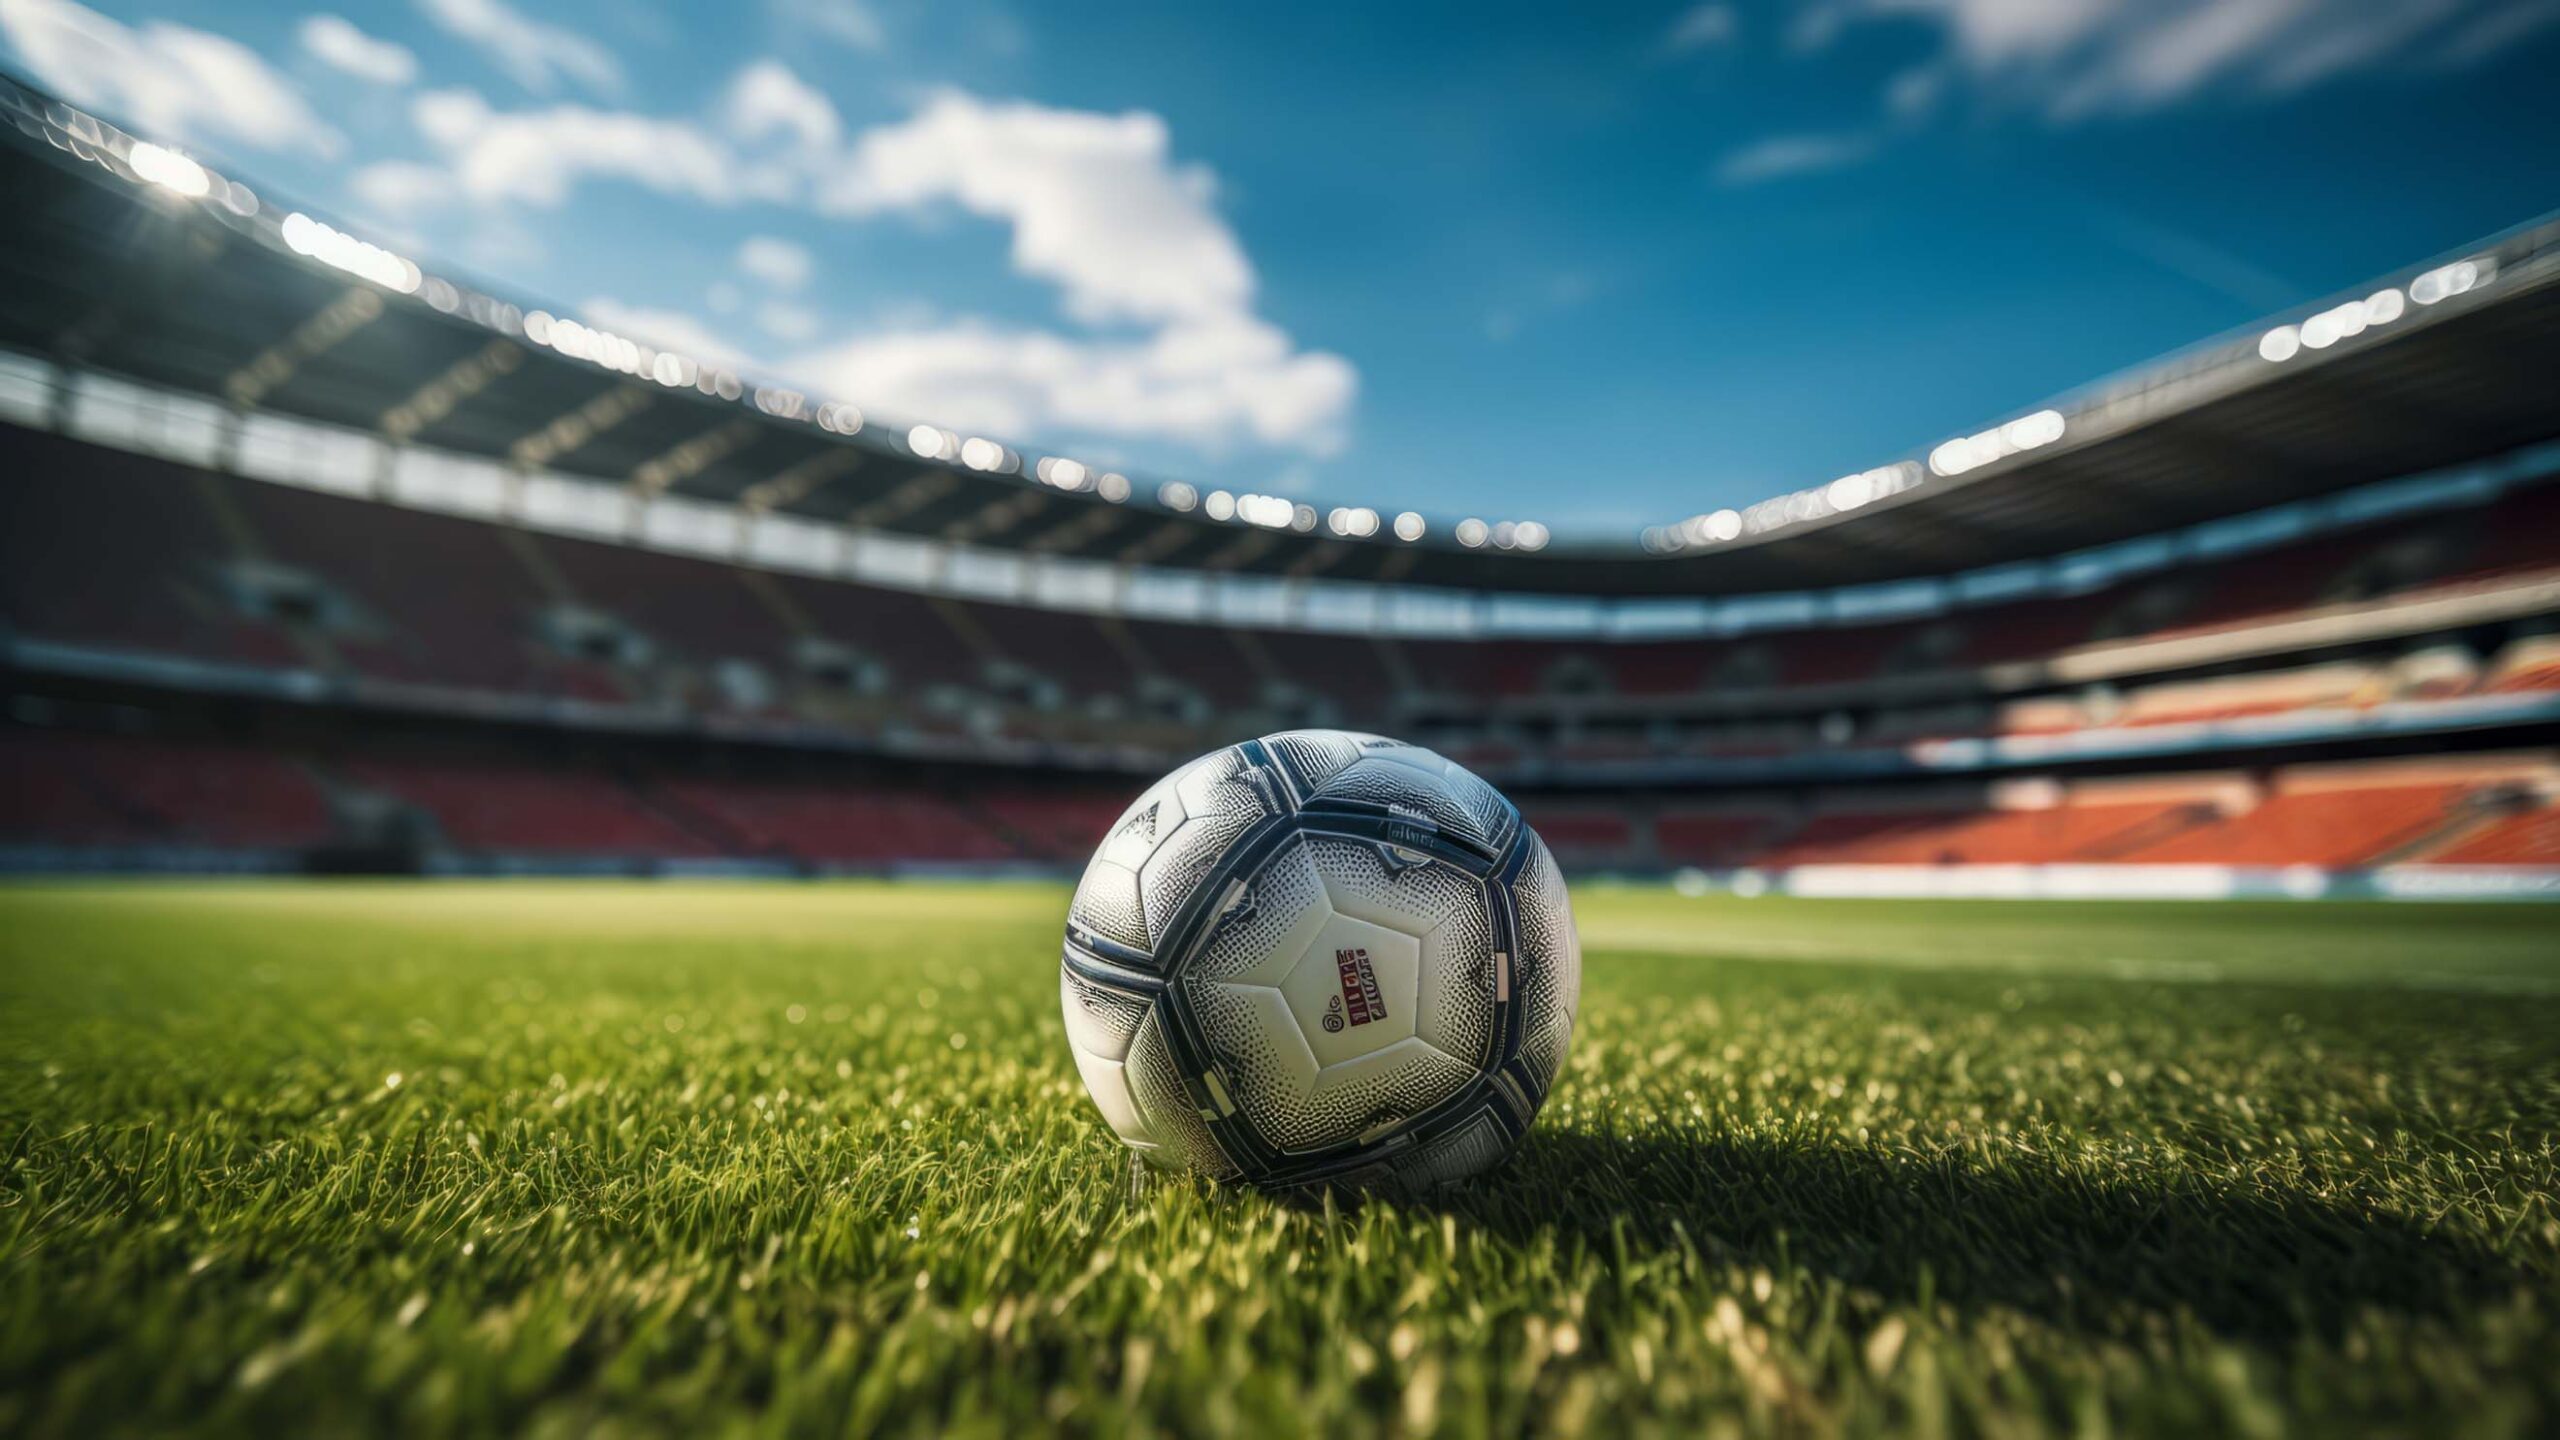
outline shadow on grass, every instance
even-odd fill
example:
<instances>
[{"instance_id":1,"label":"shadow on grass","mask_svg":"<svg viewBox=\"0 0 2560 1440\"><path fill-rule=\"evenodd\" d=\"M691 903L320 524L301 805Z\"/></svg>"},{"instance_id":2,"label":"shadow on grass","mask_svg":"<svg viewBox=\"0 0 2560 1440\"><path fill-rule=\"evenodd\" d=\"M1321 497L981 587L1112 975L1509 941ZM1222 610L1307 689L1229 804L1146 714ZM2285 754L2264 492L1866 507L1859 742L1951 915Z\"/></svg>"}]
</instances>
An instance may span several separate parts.
<instances>
[{"instance_id":1,"label":"shadow on grass","mask_svg":"<svg viewBox=\"0 0 2560 1440\"><path fill-rule=\"evenodd\" d=\"M1817 1142L1626 1140L1543 1130L1498 1174L1425 1203L1472 1226L1527 1244L1546 1236L1639 1266L1690 1246L1710 1262L1805 1267L1893 1300L2010 1307L2076 1330L2123 1334L2180 1311L2225 1334L2268 1338L2337 1333L2362 1306L2419 1315L2451 1315L2540 1282L2487 1247L2394 1215L2368 1213L2297 1193L2238 1193L2192 1175L2114 1176L2031 1160L1990 1168L1958 1155L1905 1159Z\"/></svg>"}]
</instances>

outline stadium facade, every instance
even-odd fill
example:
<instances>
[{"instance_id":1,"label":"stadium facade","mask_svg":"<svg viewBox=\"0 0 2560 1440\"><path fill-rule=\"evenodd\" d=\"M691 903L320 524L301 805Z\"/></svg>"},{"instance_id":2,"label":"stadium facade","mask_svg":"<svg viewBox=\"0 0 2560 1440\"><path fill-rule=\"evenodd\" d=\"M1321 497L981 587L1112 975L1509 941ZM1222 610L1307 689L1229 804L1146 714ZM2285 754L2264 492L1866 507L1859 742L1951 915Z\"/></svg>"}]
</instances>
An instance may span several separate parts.
<instances>
[{"instance_id":1,"label":"stadium facade","mask_svg":"<svg viewBox=\"0 0 2560 1440\"><path fill-rule=\"evenodd\" d=\"M1508 788L1569 867L1831 893L2553 893L2560 877L2560 222L2526 226L1856 474L1608 540L1539 516L1441 516L1289 501L1130 476L747 377L470 286L24 87L0 84L11 219L0 249L0 441L10 459L0 551L10 703L0 863L14 869L838 872L1075 864L1143 778L1233 739L1303 724L1377 728L1435 746ZM1555 456L1603 472L1622 456Z\"/></svg>"}]
</instances>

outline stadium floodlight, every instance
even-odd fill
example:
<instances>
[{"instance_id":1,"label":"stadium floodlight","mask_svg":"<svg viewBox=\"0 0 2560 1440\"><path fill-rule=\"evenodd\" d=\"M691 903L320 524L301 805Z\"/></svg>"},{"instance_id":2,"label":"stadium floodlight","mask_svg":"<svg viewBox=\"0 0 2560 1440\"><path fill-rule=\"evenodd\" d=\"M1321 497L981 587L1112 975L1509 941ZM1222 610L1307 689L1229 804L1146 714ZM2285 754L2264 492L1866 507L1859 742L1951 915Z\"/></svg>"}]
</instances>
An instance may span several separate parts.
<instances>
[{"instance_id":1,"label":"stadium floodlight","mask_svg":"<svg viewBox=\"0 0 2560 1440\"><path fill-rule=\"evenodd\" d=\"M1035 475L1041 481L1063 491L1078 492L1085 489L1090 473L1082 463L1065 457L1042 457L1035 466Z\"/></svg>"},{"instance_id":2,"label":"stadium floodlight","mask_svg":"<svg viewBox=\"0 0 2560 1440\"><path fill-rule=\"evenodd\" d=\"M1906 460L1841 477L1822 489L1821 496L1834 512L1847 512L1907 489L1919 482L1918 468Z\"/></svg>"},{"instance_id":3,"label":"stadium floodlight","mask_svg":"<svg viewBox=\"0 0 2560 1440\"><path fill-rule=\"evenodd\" d=\"M1171 510L1188 513L1198 505L1200 497L1195 487L1187 482L1173 481L1160 485L1157 495L1159 503Z\"/></svg>"},{"instance_id":4,"label":"stadium floodlight","mask_svg":"<svg viewBox=\"0 0 2560 1440\"><path fill-rule=\"evenodd\" d=\"M1704 539L1714 542L1730 541L1740 536L1742 528L1742 518L1738 511L1730 509L1720 509L1701 518L1701 532Z\"/></svg>"},{"instance_id":5,"label":"stadium floodlight","mask_svg":"<svg viewBox=\"0 0 2560 1440\"><path fill-rule=\"evenodd\" d=\"M981 437L970 437L962 442L958 453L961 463L969 469L985 472L1000 469L1005 453L1004 448L995 442Z\"/></svg>"},{"instance_id":6,"label":"stadium floodlight","mask_svg":"<svg viewBox=\"0 0 2560 1440\"><path fill-rule=\"evenodd\" d=\"M1233 495L1223 489L1209 492L1203 503L1203 512L1213 521L1226 522L1237 514L1237 501Z\"/></svg>"},{"instance_id":7,"label":"stadium floodlight","mask_svg":"<svg viewBox=\"0 0 2560 1440\"><path fill-rule=\"evenodd\" d=\"M2267 331L2260 339L2258 352L2263 359L2272 363L2281 363L2298 354L2302 347L2300 329L2296 326L2288 324L2275 327Z\"/></svg>"},{"instance_id":8,"label":"stadium floodlight","mask_svg":"<svg viewBox=\"0 0 2560 1440\"><path fill-rule=\"evenodd\" d=\"M2480 287L2496 276L2496 262L2493 256L2484 254L2471 257L2429 270L2413 279L2408 290L2409 299L2422 306L2433 305Z\"/></svg>"},{"instance_id":9,"label":"stadium floodlight","mask_svg":"<svg viewBox=\"0 0 2560 1440\"><path fill-rule=\"evenodd\" d=\"M344 233L299 211L289 214L280 226L281 237L291 250L404 295L416 292L423 278L420 268L404 257Z\"/></svg>"},{"instance_id":10,"label":"stadium floodlight","mask_svg":"<svg viewBox=\"0 0 2560 1440\"><path fill-rule=\"evenodd\" d=\"M2363 332L2368 324L2364 306L2360 301L2350 301L2315 314L2301 323L2301 342L2305 349L2319 350Z\"/></svg>"},{"instance_id":11,"label":"stadium floodlight","mask_svg":"<svg viewBox=\"0 0 2560 1440\"><path fill-rule=\"evenodd\" d=\"M2046 409L1982 432L1944 442L1930 453L1929 470L1942 477L1953 477L2016 454L2041 447L2060 439L2068 426L2065 418L2058 410Z\"/></svg>"},{"instance_id":12,"label":"stadium floodlight","mask_svg":"<svg viewBox=\"0 0 2560 1440\"><path fill-rule=\"evenodd\" d=\"M1194 760L1144 792L1113 827L1090 862L1067 915L1060 982L1065 1031L1081 1078L1111 1130L1151 1163L1280 1189L1327 1185L1423 1192L1463 1180L1499 1164L1534 1118L1565 1059L1577 1010L1582 962L1568 893L1549 850L1494 787L1433 751L1372 735L1312 729L1271 735Z\"/></svg>"},{"instance_id":13,"label":"stadium floodlight","mask_svg":"<svg viewBox=\"0 0 2560 1440\"><path fill-rule=\"evenodd\" d=\"M1398 539L1409 543L1418 541L1426 534L1427 522L1418 512L1406 511L1398 514L1393 525L1394 533Z\"/></svg>"},{"instance_id":14,"label":"stadium floodlight","mask_svg":"<svg viewBox=\"0 0 2560 1440\"><path fill-rule=\"evenodd\" d=\"M1127 477L1115 472L1104 472L1096 483L1096 490L1100 497L1108 503L1117 504L1125 502L1131 495L1131 485Z\"/></svg>"},{"instance_id":15,"label":"stadium floodlight","mask_svg":"<svg viewBox=\"0 0 2560 1440\"><path fill-rule=\"evenodd\" d=\"M907 436L907 444L911 452L920 458L939 460L949 460L957 453L958 437L951 432L929 424L921 424L912 427Z\"/></svg>"},{"instance_id":16,"label":"stadium floodlight","mask_svg":"<svg viewBox=\"0 0 2560 1440\"><path fill-rule=\"evenodd\" d=\"M1490 535L1490 527L1478 517L1468 517L1460 521L1455 528L1455 537L1463 547L1471 549L1481 548L1487 541Z\"/></svg>"},{"instance_id":17,"label":"stadium floodlight","mask_svg":"<svg viewBox=\"0 0 2560 1440\"><path fill-rule=\"evenodd\" d=\"M1533 552L1541 550L1550 542L1551 534L1548 527L1538 521L1521 521L1516 528L1515 537L1519 549Z\"/></svg>"},{"instance_id":18,"label":"stadium floodlight","mask_svg":"<svg viewBox=\"0 0 2560 1440\"><path fill-rule=\"evenodd\" d=\"M186 155L150 142L135 142L127 152L126 162L138 178L188 198L205 198L213 188L212 178L202 166Z\"/></svg>"},{"instance_id":19,"label":"stadium floodlight","mask_svg":"<svg viewBox=\"0 0 2560 1440\"><path fill-rule=\"evenodd\" d=\"M1295 507L1285 498L1254 493L1248 493L1235 498L1233 513L1245 522L1266 528L1280 529L1291 527L1294 517Z\"/></svg>"},{"instance_id":20,"label":"stadium floodlight","mask_svg":"<svg viewBox=\"0 0 2560 1440\"><path fill-rule=\"evenodd\" d=\"M816 420L820 427L832 433L849 436L859 434L864 427L865 417L862 411L851 403L838 401L822 404L816 414Z\"/></svg>"},{"instance_id":21,"label":"stadium floodlight","mask_svg":"<svg viewBox=\"0 0 2560 1440\"><path fill-rule=\"evenodd\" d=\"M1301 503L1292 507L1288 527L1299 533L1311 533L1319 523L1317 513L1311 505Z\"/></svg>"}]
</instances>

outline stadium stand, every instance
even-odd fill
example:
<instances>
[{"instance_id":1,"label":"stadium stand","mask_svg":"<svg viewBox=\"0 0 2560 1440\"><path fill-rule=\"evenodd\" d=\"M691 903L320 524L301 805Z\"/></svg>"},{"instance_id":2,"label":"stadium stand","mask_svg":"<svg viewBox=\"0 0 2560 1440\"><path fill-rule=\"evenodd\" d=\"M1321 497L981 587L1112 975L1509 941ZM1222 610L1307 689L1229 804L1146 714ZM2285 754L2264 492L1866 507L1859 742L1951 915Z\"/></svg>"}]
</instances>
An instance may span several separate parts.
<instances>
[{"instance_id":1,"label":"stadium stand","mask_svg":"<svg viewBox=\"0 0 2560 1440\"><path fill-rule=\"evenodd\" d=\"M2438 865L2549 866L2560 865L2560 807L2545 801L2523 810L2497 817L2432 852L2416 857L2423 863Z\"/></svg>"},{"instance_id":2,"label":"stadium stand","mask_svg":"<svg viewBox=\"0 0 2560 1440\"><path fill-rule=\"evenodd\" d=\"M12 430L7 443L27 481L0 487L0 588L10 625L20 633L64 641L180 655L216 662L268 665L298 664L302 656L282 626L244 614L224 587L225 560L234 552L188 471L160 462L32 431Z\"/></svg>"},{"instance_id":3,"label":"stadium stand","mask_svg":"<svg viewBox=\"0 0 2560 1440\"><path fill-rule=\"evenodd\" d=\"M2357 291L2396 297L2389 317L2280 362L2251 336L2223 337L2022 420L2023 446L1988 463L1912 461L1611 543L1558 540L1529 522L1350 526L1302 505L1248 520L1187 484L1074 484L986 439L967 464L671 351L611 370L544 340L529 309L435 276L380 292L286 243L271 210L213 215L143 185L91 117L4 83L0 159L19 204L0 244L87 259L0 299L0 647L10 675L0 853L22 868L225 850L274 864L838 868L1072 863L1145 778L1190 755L1270 728L1339 723L1424 739L1507 787L1571 867L1639 872L1974 867L2551 869L2552 737L2560 731L2560 395L2520 378L2560 367L2560 224L2527 227ZM181 254L225 283L155 289L155 308L66 345L64 329ZM284 343L315 314L355 326L340 349ZM119 250L94 244L96 216L149 216ZM2354 399L2400 385L2404 406Z\"/></svg>"},{"instance_id":4,"label":"stadium stand","mask_svg":"<svg viewBox=\"0 0 2560 1440\"><path fill-rule=\"evenodd\" d=\"M2224 813L2215 823L2197 826L2112 857L2131 864L2198 863L2238 866L2304 865L2345 868L2381 863L2441 838L2464 818L2464 806L2492 781L2488 774L2438 764L2413 773L2396 767L2325 768L2287 774L2252 803Z\"/></svg>"},{"instance_id":5,"label":"stadium stand","mask_svg":"<svg viewBox=\"0 0 2560 1440\"><path fill-rule=\"evenodd\" d=\"M494 854L626 855L656 859L706 856L718 853L718 846L654 808L612 776L574 768L423 759L366 758L341 765L340 774L348 788L393 796L434 819L446 844L460 851Z\"/></svg>"},{"instance_id":6,"label":"stadium stand","mask_svg":"<svg viewBox=\"0 0 2560 1440\"><path fill-rule=\"evenodd\" d=\"M947 802L922 792L903 789L862 789L822 782L693 779L659 781L653 788L712 818L742 839L752 854L783 857L823 867L891 864L905 861L950 862L1019 860L1025 858L996 834Z\"/></svg>"},{"instance_id":7,"label":"stadium stand","mask_svg":"<svg viewBox=\"0 0 2560 1440\"><path fill-rule=\"evenodd\" d=\"M1994 635L2012 655L2021 629L2044 638L2079 627L2011 605L1930 623L1811 629L1749 642L1574 647L1536 641L1379 643L1304 632L1095 618L768 572L217 475L11 427L6 443L26 453L28 482L11 487L6 614L17 635L235 664L338 666L380 679L613 702L662 694L734 710L783 707L805 674L795 644L814 638L880 663L910 693L935 684L1011 696L1036 712L1072 699L1137 702L1149 679L1232 713L1273 712L1276 692L1293 693L1324 714L1391 724L1411 689L1390 665L1395 652L1425 693L1459 705L1545 696L1606 714L1610 698L1820 694L1994 653L1952 637ZM2341 664L2276 678L2224 677L2132 692L2117 723L2219 718L2381 698L2389 689ZM2313 557L2322 571L2389 547L2390 536L2359 532L2173 576L2175 587L2211 590ZM2549 644L2524 637L2490 673L2490 691L2551 689L2560 670ZM2031 700L2004 728L2055 728L2062 716ZM2545 573L2501 555L2465 583ZM56 531L83 536L87 550L24 543ZM749 666L758 686L719 686L722 666ZM2443 586L2433 580L2366 600L2420 597ZM232 574L243 563L265 566L264 591ZM2254 591L2316 599L2313 582ZM2114 644L2192 632L2174 629L2123 633ZM2497 536L2510 518L2483 517L2481 532Z\"/></svg>"},{"instance_id":8,"label":"stadium stand","mask_svg":"<svg viewBox=\"0 0 2560 1440\"><path fill-rule=\"evenodd\" d=\"M1670 864L1708 870L1737 869L1755 864L1771 837L1785 828L1787 820L1778 812L1720 809L1666 809L1656 820L1656 841L1660 856Z\"/></svg>"},{"instance_id":9,"label":"stadium stand","mask_svg":"<svg viewBox=\"0 0 2560 1440\"><path fill-rule=\"evenodd\" d=\"M425 853L539 866L545 857L614 858L638 865L757 861L796 870L879 870L914 865L1069 864L1088 854L1123 806L1125 784L1020 774L953 772L930 784L885 773L856 778L804 756L785 770L742 775L645 749L535 764L504 740L426 749L339 736L320 747L46 730L20 725L0 730L0 771L10 782L0 844L34 841L92 849L187 846L303 851L346 840L350 819L386 804L418 819ZM1819 866L2149 865L2355 868L2393 862L2448 866L2550 866L2560 848L2560 751L2489 756L2315 764L2266 771L2003 783L1965 793L1836 785L1797 798L1632 804L1621 796L1527 799L1523 812L1570 868L1630 871L1675 868L1778 871Z\"/></svg>"},{"instance_id":10,"label":"stadium stand","mask_svg":"<svg viewBox=\"0 0 2560 1440\"><path fill-rule=\"evenodd\" d=\"M317 582L323 594L346 602L304 624L326 635L329 649L355 672L388 681L564 695L604 702L628 698L606 663L545 645L536 620L553 602L515 547L523 538L476 521L396 509L374 502L255 482L236 482L228 487L247 534L271 560Z\"/></svg>"}]
</instances>

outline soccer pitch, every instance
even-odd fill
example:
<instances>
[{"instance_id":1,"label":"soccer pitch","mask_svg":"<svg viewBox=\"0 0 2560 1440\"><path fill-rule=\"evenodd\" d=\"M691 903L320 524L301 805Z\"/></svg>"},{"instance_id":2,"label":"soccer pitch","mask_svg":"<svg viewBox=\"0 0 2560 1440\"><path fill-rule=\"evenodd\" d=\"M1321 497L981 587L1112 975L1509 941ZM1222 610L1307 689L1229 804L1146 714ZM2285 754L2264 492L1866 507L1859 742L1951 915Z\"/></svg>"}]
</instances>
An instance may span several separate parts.
<instances>
[{"instance_id":1,"label":"soccer pitch","mask_svg":"<svg viewBox=\"0 0 2560 1440\"><path fill-rule=\"evenodd\" d=\"M0 906L0 1433L816 1433L1630 1431L1814 1434L1912 1431L2547 1433L2560 1418L2560 910L2539 908L1746 902L1583 887L1586 988L1572 1061L1522 1153L1488 1182L1428 1204L1297 1204L1177 1178L1139 1182L1076 1079L1056 1013L1061 889L1036 885L273 884L13 887Z\"/></svg>"}]
</instances>

